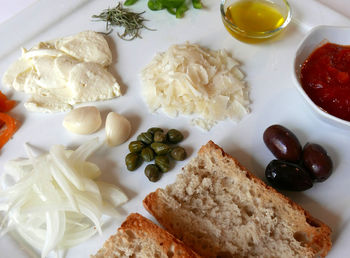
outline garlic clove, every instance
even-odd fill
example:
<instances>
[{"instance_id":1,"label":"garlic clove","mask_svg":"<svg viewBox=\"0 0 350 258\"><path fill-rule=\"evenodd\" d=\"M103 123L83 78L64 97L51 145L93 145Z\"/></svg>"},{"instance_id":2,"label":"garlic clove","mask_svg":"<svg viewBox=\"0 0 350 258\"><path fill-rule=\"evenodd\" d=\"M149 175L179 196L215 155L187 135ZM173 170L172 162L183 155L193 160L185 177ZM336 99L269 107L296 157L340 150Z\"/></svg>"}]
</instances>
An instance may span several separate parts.
<instances>
[{"instance_id":1,"label":"garlic clove","mask_svg":"<svg viewBox=\"0 0 350 258\"><path fill-rule=\"evenodd\" d=\"M80 134L91 134L95 132L101 127L102 121L100 113L98 109L94 106L84 106L86 107L82 107L71 110L65 117L63 121L63 126L69 131L73 133Z\"/></svg>"},{"instance_id":2,"label":"garlic clove","mask_svg":"<svg viewBox=\"0 0 350 258\"><path fill-rule=\"evenodd\" d=\"M119 114L114 112L111 112L107 115L105 127L106 135L106 141L109 146L115 146L119 145L123 143L127 140L129 139L131 131L131 125L129 121L123 116Z\"/></svg>"}]
</instances>

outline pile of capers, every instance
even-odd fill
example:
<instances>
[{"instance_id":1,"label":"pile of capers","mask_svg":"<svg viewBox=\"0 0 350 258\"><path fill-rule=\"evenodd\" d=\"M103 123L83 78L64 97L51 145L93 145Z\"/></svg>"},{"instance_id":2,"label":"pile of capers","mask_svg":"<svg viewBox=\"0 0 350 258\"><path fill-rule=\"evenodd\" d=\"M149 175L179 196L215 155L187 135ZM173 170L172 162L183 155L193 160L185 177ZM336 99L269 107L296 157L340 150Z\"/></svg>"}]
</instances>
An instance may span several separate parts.
<instances>
[{"instance_id":1,"label":"pile of capers","mask_svg":"<svg viewBox=\"0 0 350 258\"><path fill-rule=\"evenodd\" d=\"M145 167L144 173L151 182L155 182L159 180L163 173L168 172L170 168L170 161L169 157L177 161L181 161L185 159L187 155L185 149L179 146L173 145L182 141L184 137L182 133L175 129L169 129L166 134L162 128L153 127L144 132L143 132L137 136L137 140L130 142L128 147L130 152L125 158L126 167L129 171L133 171L140 167L143 161L150 162L154 160L154 164L150 164Z\"/></svg>"}]
</instances>

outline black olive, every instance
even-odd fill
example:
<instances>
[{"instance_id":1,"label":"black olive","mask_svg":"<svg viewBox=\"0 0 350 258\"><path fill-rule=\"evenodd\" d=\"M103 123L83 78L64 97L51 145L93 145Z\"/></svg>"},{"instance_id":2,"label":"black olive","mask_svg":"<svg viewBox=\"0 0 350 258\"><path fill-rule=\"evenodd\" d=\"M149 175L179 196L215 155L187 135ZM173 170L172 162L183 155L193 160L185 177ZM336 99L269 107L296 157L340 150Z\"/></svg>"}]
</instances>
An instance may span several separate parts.
<instances>
[{"instance_id":1,"label":"black olive","mask_svg":"<svg viewBox=\"0 0 350 258\"><path fill-rule=\"evenodd\" d=\"M306 190L312 187L313 183L311 177L307 171L299 165L292 163L284 161L278 160L272 160L267 166L265 171L265 175L267 179L272 186L280 189L294 191L301 191Z\"/></svg>"},{"instance_id":2,"label":"black olive","mask_svg":"<svg viewBox=\"0 0 350 258\"><path fill-rule=\"evenodd\" d=\"M303 149L302 158L303 165L307 168L311 175L312 179L317 182L322 182L324 181L331 175L333 166L331 158L327 155L327 153L323 147L317 144L311 143L307 143L304 147Z\"/></svg>"},{"instance_id":3,"label":"black olive","mask_svg":"<svg viewBox=\"0 0 350 258\"><path fill-rule=\"evenodd\" d=\"M291 131L284 127L280 125L272 125L266 129L263 135L263 139L266 145L276 158L287 161L296 162L296 163L300 160L302 149L300 143L295 135Z\"/></svg>"}]
</instances>

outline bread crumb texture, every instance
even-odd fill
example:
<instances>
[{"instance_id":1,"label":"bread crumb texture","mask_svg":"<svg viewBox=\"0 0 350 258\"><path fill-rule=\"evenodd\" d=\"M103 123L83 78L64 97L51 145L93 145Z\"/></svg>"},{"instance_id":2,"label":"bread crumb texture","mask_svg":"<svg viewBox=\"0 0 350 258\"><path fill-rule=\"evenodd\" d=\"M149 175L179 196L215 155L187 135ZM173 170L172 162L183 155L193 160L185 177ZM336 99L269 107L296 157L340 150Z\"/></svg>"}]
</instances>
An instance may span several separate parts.
<instances>
[{"instance_id":1,"label":"bread crumb texture","mask_svg":"<svg viewBox=\"0 0 350 258\"><path fill-rule=\"evenodd\" d=\"M128 217L119 229L117 233L109 238L95 256L91 256L91 258L114 258L118 257L123 258L192 258L197 258L201 257L187 247L180 241L170 234L139 214L133 213L128 216Z\"/></svg>"},{"instance_id":2,"label":"bread crumb texture","mask_svg":"<svg viewBox=\"0 0 350 258\"><path fill-rule=\"evenodd\" d=\"M331 231L328 226L312 217L298 205L293 202L267 185L244 168L233 158L227 154L211 141L201 148L198 155L183 169L183 173L179 174L175 183L148 195L144 201L145 206L169 232L173 234L203 257L305 257L325 256L331 247L330 235Z\"/></svg>"}]
</instances>

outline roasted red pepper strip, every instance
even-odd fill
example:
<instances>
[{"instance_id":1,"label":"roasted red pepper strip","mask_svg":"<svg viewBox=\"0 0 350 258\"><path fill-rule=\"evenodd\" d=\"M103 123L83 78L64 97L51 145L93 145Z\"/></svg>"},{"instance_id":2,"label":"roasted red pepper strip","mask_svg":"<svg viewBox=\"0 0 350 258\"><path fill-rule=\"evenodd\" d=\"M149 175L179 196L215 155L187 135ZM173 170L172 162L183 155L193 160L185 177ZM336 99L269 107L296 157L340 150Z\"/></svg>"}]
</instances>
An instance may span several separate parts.
<instances>
[{"instance_id":1,"label":"roasted red pepper strip","mask_svg":"<svg viewBox=\"0 0 350 258\"><path fill-rule=\"evenodd\" d=\"M0 112L7 112L11 110L16 104L16 101L12 100L9 100L0 90Z\"/></svg>"},{"instance_id":2,"label":"roasted red pepper strip","mask_svg":"<svg viewBox=\"0 0 350 258\"><path fill-rule=\"evenodd\" d=\"M9 115L0 112L0 121L4 122L6 127L7 128L3 128L0 132L0 149L3 147L16 131L17 129L17 121Z\"/></svg>"}]
</instances>

